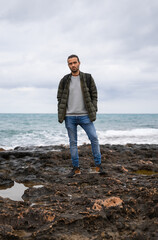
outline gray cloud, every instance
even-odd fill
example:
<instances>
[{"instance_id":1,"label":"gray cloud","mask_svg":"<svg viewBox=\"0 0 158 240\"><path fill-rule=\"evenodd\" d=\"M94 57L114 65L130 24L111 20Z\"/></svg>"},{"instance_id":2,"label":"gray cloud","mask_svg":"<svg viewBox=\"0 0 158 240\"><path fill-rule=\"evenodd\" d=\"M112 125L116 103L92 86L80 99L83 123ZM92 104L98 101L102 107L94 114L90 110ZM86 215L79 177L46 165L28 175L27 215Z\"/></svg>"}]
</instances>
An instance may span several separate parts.
<instances>
[{"instance_id":1,"label":"gray cloud","mask_svg":"<svg viewBox=\"0 0 158 240\"><path fill-rule=\"evenodd\" d=\"M98 2L94 0L69 0L65 2L64 0L34 0L30 1L22 0L0 0L0 30L1 34L0 43L0 85L1 91L10 91L12 89L18 89L17 95L20 88L34 88L41 93L41 89L52 89L56 92L59 81L63 75L69 72L66 62L67 56L72 53L78 54L81 60L81 70L87 72L91 72L97 83L99 94L101 101L127 100L130 99L137 100L141 99L141 105L147 98L155 100L155 107L157 103L156 93L158 88L158 72L157 68L158 56L158 4L157 0L119 0L121 1L101 0ZM55 106L56 97L54 97L53 103ZM0 111L4 111L2 105Z\"/></svg>"},{"instance_id":2,"label":"gray cloud","mask_svg":"<svg viewBox=\"0 0 158 240\"><path fill-rule=\"evenodd\" d=\"M26 0L21 1L19 0L6 0L5 2L2 0L0 2L1 7L0 14L0 19L8 21L13 23L23 22L42 21L46 19L52 18L56 16L63 8L64 11L63 1L59 0L57 1L45 0L47 1L39 0L28 1Z\"/></svg>"}]
</instances>

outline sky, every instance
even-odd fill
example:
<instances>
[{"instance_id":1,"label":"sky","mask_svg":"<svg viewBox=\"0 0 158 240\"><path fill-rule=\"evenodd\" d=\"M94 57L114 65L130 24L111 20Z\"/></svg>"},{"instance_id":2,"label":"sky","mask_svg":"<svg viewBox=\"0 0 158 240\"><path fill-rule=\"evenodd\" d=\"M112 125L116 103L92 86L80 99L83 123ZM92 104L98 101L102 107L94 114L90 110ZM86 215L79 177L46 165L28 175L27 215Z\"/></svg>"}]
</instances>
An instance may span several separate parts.
<instances>
[{"instance_id":1,"label":"sky","mask_svg":"<svg viewBox=\"0 0 158 240\"><path fill-rule=\"evenodd\" d=\"M67 57L72 54L78 54L81 63L80 70L83 72L91 73L97 86L98 94L98 113L158 113L158 0L44 0L0 0L0 113L57 113L57 91L59 82L64 75L69 73L70 71L67 65Z\"/></svg>"}]
</instances>

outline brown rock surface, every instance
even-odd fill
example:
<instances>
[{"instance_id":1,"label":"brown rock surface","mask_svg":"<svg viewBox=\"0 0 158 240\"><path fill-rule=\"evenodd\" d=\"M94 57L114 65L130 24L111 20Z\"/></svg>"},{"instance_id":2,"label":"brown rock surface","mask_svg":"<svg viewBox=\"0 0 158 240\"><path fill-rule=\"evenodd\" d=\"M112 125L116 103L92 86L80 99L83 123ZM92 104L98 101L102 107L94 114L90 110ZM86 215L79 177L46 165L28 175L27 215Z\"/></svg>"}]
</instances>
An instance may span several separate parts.
<instances>
[{"instance_id":1,"label":"brown rock surface","mask_svg":"<svg viewBox=\"0 0 158 240\"><path fill-rule=\"evenodd\" d=\"M95 200L95 202L92 208L94 210L100 210L98 211L102 210L102 207L110 208L111 207L122 206L123 201L118 197L111 197L106 199L102 200L104 199L99 199Z\"/></svg>"},{"instance_id":2,"label":"brown rock surface","mask_svg":"<svg viewBox=\"0 0 158 240\"><path fill-rule=\"evenodd\" d=\"M2 151L6 151L2 148L0 148L0 152Z\"/></svg>"},{"instance_id":3,"label":"brown rock surface","mask_svg":"<svg viewBox=\"0 0 158 240\"><path fill-rule=\"evenodd\" d=\"M0 197L0 239L19 240L36 240L55 239L59 240L66 239L71 240L94 239L98 240L102 239L123 240L158 240L158 234L158 145L135 145L129 144L124 146L118 145L101 145L102 159L102 164L108 175L102 176L89 170L94 166L91 153L91 149L89 145L84 145L79 147L81 174L73 178L67 178L67 174L71 169L71 163L69 149L63 146L54 146L30 148L17 148L11 151L0 151L0 189L11 187L15 182L22 183L27 187L22 197L23 201L14 201L8 198L4 198Z\"/></svg>"}]
</instances>

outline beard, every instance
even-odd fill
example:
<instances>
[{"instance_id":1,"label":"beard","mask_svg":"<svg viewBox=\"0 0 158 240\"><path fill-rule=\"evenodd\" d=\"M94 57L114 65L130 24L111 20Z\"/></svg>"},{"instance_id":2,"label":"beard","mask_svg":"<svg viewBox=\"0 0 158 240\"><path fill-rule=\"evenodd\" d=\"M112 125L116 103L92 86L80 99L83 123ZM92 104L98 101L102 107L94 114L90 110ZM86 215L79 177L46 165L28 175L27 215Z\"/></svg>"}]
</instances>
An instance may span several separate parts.
<instances>
[{"instance_id":1,"label":"beard","mask_svg":"<svg viewBox=\"0 0 158 240\"><path fill-rule=\"evenodd\" d=\"M70 70L74 73L78 72L79 69L77 68L73 68Z\"/></svg>"}]
</instances>

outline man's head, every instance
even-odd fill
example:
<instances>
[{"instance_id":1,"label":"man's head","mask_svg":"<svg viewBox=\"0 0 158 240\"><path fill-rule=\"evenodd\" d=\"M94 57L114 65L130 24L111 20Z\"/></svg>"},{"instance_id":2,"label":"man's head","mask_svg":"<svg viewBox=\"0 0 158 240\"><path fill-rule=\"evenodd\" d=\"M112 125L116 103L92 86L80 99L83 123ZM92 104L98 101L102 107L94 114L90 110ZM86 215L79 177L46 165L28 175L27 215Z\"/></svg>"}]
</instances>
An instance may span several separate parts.
<instances>
[{"instance_id":1,"label":"man's head","mask_svg":"<svg viewBox=\"0 0 158 240\"><path fill-rule=\"evenodd\" d=\"M79 71L80 61L78 56L73 54L74 55L70 55L67 60L69 68L70 68L72 75L79 75Z\"/></svg>"}]
</instances>

